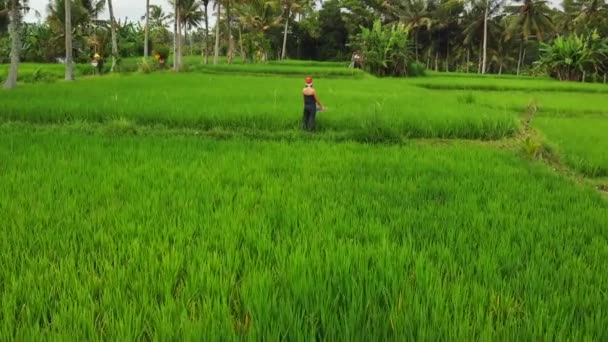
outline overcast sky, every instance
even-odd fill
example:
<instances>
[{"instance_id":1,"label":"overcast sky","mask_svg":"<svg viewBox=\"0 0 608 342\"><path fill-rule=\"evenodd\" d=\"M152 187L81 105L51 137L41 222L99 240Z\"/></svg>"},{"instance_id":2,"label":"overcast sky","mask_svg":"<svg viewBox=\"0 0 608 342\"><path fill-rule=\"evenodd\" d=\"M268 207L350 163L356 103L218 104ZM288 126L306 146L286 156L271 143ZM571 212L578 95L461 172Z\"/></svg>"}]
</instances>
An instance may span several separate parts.
<instances>
[{"instance_id":1,"label":"overcast sky","mask_svg":"<svg viewBox=\"0 0 608 342\"><path fill-rule=\"evenodd\" d=\"M117 19L123 19L127 17L131 20L138 20L145 15L145 0L113 0L114 11ZM42 22L47 15L46 10L49 0L29 0L31 8L37 10L42 15ZM166 13L170 12L170 7L167 0L150 0L150 4L155 5L161 5ZM35 22L39 20L31 11L26 17L27 22ZM107 11L99 19L109 18Z\"/></svg>"}]
</instances>

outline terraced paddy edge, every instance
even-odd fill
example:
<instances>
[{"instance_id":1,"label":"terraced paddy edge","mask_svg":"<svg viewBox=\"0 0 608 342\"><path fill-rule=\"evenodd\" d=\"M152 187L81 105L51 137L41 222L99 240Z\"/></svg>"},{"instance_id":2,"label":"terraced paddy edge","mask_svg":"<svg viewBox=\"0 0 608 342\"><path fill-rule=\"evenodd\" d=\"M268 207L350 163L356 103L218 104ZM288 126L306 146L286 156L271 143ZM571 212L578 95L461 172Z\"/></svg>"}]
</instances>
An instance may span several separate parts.
<instances>
[{"instance_id":1,"label":"terraced paddy edge","mask_svg":"<svg viewBox=\"0 0 608 342\"><path fill-rule=\"evenodd\" d=\"M32 339L43 334L49 338L104 339L247 337L254 339L303 338L380 340L427 339L606 339L608 205L597 193L556 176L542 165L527 163L509 152L468 145L369 146L357 144L295 142L290 144L236 139L222 142L186 137L151 137L84 135L58 130L36 131L12 128L0 133L0 339Z\"/></svg>"},{"instance_id":2,"label":"terraced paddy edge","mask_svg":"<svg viewBox=\"0 0 608 342\"><path fill-rule=\"evenodd\" d=\"M202 73L239 74L264 75L295 75L310 74L327 77L357 78L372 77L359 69L348 68L348 63L334 62L299 61L275 61L259 64L248 64L237 61L233 64L227 64L225 58L220 59L220 65L204 64L203 59L199 57L190 56L184 58L184 68L183 72ZM64 64L38 63L21 63L19 67L19 81L26 83L52 83L64 79L65 69ZM142 58L126 58L117 67L117 72L124 74L141 72L143 60ZM89 64L74 64L75 74L78 78L97 75L97 70ZM172 60L168 61L167 66L164 70L159 70L155 60L151 59L146 63L152 72L171 72L170 67ZM4 81L8 72L9 65L0 63L0 83ZM108 62L103 73L106 75L110 75L110 65Z\"/></svg>"},{"instance_id":3,"label":"terraced paddy edge","mask_svg":"<svg viewBox=\"0 0 608 342\"><path fill-rule=\"evenodd\" d=\"M608 93L608 85L599 83L558 82L552 79L532 78L505 77L470 75L469 76L460 74L452 75L448 73L435 74L430 77L424 77L412 79L411 83L423 88L438 90L467 90L490 91L535 91L558 92L583 93L599 93L603 94Z\"/></svg>"},{"instance_id":4,"label":"terraced paddy edge","mask_svg":"<svg viewBox=\"0 0 608 342\"><path fill-rule=\"evenodd\" d=\"M608 118L600 117L586 117L582 118L562 117L555 118L547 117L540 117L535 120L535 125L543 134L548 142L558 153L567 165L577 171L589 177L608 177Z\"/></svg>"},{"instance_id":5,"label":"terraced paddy edge","mask_svg":"<svg viewBox=\"0 0 608 342\"><path fill-rule=\"evenodd\" d=\"M301 126L302 100L301 95L302 77L262 77L227 75L189 74L154 74L81 80L76 83L56 83L51 87L40 84L31 85L8 92L0 92L3 108L0 114L1 121L21 121L37 123L57 123L79 120L94 122L105 122L118 119L126 119L138 125L180 127L199 129L254 129L276 131L297 129ZM504 109L487 108L461 102L456 94L449 96L411 86L402 80L386 79L351 80L341 79L315 78L320 98L330 110L318 114L318 126L320 130L352 132L353 136L361 135L372 138L401 136L419 138L498 139L513 135L518 129L517 113Z\"/></svg>"}]
</instances>

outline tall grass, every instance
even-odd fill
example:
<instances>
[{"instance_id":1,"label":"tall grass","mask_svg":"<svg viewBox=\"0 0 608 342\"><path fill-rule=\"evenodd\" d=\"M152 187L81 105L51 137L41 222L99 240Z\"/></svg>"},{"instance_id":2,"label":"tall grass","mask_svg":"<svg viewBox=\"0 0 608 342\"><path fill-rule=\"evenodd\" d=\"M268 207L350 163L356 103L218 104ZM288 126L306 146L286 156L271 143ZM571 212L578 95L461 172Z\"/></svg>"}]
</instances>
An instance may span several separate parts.
<instances>
[{"instance_id":1,"label":"tall grass","mask_svg":"<svg viewBox=\"0 0 608 342\"><path fill-rule=\"evenodd\" d=\"M139 125L163 125L171 127L187 127L197 129L244 129L266 131L296 130L301 126L303 77L309 74L303 74L298 77L263 77L228 75L190 74L160 74L110 77L82 80L75 83L57 83L51 87L42 84L23 87L10 92L0 92L3 109L0 113L0 120L6 121L13 120L40 123L58 123L73 120L101 122L125 118ZM320 98L330 110L317 114L320 131L348 132L356 140L372 140L395 137L426 137L484 139L495 139L512 135L518 128L515 113L501 109L483 108L470 103L461 103L456 95L449 96L411 86L399 79L337 79L313 75Z\"/></svg>"},{"instance_id":2,"label":"tall grass","mask_svg":"<svg viewBox=\"0 0 608 342\"><path fill-rule=\"evenodd\" d=\"M576 170L588 176L595 177L604 177L608 176L608 118L596 117L578 117L574 118L562 117L557 118L545 117L539 117L536 122L536 126L544 133L551 143L555 145L567 164Z\"/></svg>"},{"instance_id":3,"label":"tall grass","mask_svg":"<svg viewBox=\"0 0 608 342\"><path fill-rule=\"evenodd\" d=\"M228 65L225 58L221 58L218 65L204 64L204 59L199 56L186 56L183 60L183 71L191 72L263 75L295 75L306 74L331 77L366 77L365 73L358 69L348 69L348 63L334 62L304 61L271 61L259 64L250 64L237 60L232 65ZM19 81L26 83L51 83L64 78L65 68L64 64L40 63L21 63L19 69ZM124 58L116 69L118 73L134 73L142 70L142 58ZM86 64L75 64L75 76L82 77L96 75L97 71L92 65ZM0 82L6 79L9 66L0 64ZM110 73L110 63L106 63L103 71L106 75ZM167 60L165 71L171 71L172 60ZM155 65L158 63L151 57L147 65ZM158 66L150 69L161 72Z\"/></svg>"},{"instance_id":4,"label":"tall grass","mask_svg":"<svg viewBox=\"0 0 608 342\"><path fill-rule=\"evenodd\" d=\"M535 340L606 340L607 275L608 205L595 192L571 184L540 165L527 165L511 154L469 145L438 146L374 147L355 144L301 143L262 143L248 140L212 141L194 138L84 135L44 129L34 132L12 128L0 130L0 340L64 339L83 340L178 339L331 340Z\"/></svg>"},{"instance_id":5,"label":"tall grass","mask_svg":"<svg viewBox=\"0 0 608 342\"><path fill-rule=\"evenodd\" d=\"M608 85L604 84L561 82L545 78L517 77L473 76L442 74L435 73L430 77L410 79L408 82L427 89L444 90L468 90L491 91L547 91L581 93L608 93Z\"/></svg>"}]
</instances>

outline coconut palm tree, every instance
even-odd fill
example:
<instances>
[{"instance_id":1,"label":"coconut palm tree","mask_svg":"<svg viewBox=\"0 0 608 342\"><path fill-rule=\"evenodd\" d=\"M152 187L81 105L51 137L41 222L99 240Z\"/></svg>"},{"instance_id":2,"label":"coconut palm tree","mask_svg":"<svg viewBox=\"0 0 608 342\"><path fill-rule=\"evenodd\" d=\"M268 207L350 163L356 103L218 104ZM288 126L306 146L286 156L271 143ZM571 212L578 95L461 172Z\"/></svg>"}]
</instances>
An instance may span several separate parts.
<instances>
[{"instance_id":1,"label":"coconut palm tree","mask_svg":"<svg viewBox=\"0 0 608 342\"><path fill-rule=\"evenodd\" d=\"M151 25L150 23L151 28L155 29L162 28L167 28L169 24L168 21L169 20L171 16L167 14L163 11L162 7L157 5L150 5L150 17Z\"/></svg>"},{"instance_id":2,"label":"coconut palm tree","mask_svg":"<svg viewBox=\"0 0 608 342\"><path fill-rule=\"evenodd\" d=\"M149 55L149 33L150 13L150 0L146 0L146 8L145 19L144 46L144 58L148 59Z\"/></svg>"},{"instance_id":3,"label":"coconut palm tree","mask_svg":"<svg viewBox=\"0 0 608 342\"><path fill-rule=\"evenodd\" d=\"M209 26L208 9L210 1L211 0L201 0L204 7L204 11L205 31L204 41L205 47L204 46L205 59L205 64L209 64Z\"/></svg>"},{"instance_id":4,"label":"coconut palm tree","mask_svg":"<svg viewBox=\"0 0 608 342\"><path fill-rule=\"evenodd\" d=\"M479 73L485 73L487 65L487 44L491 32L496 31L495 28L497 24L492 18L496 16L501 10L505 0L475 0L471 4L470 9L465 14L464 43L466 45L470 45L481 35L481 39L478 41L479 45Z\"/></svg>"},{"instance_id":5,"label":"coconut palm tree","mask_svg":"<svg viewBox=\"0 0 608 342\"><path fill-rule=\"evenodd\" d=\"M397 20L405 24L409 31L413 31L414 36L415 54L416 61L419 61L419 33L422 28L430 29L433 23L431 11L429 9L429 2L425 0L393 0L384 2L384 7L391 17L397 18Z\"/></svg>"},{"instance_id":6,"label":"coconut palm tree","mask_svg":"<svg viewBox=\"0 0 608 342\"><path fill-rule=\"evenodd\" d=\"M550 10L545 0L516 0L522 4L510 7L507 8L513 15L507 30L509 36L516 35L521 38L520 47L520 51L518 60L517 73L519 75L522 62L525 55L525 43L531 37L535 37L538 41L542 41L545 34L552 32L554 28L552 20L549 14Z\"/></svg>"},{"instance_id":7,"label":"coconut palm tree","mask_svg":"<svg viewBox=\"0 0 608 342\"><path fill-rule=\"evenodd\" d=\"M290 16L297 13L301 12L302 7L300 3L296 0L281 0L285 16L284 19L285 23L284 30L283 44L282 45L281 60L284 60L286 57L286 48L289 25Z\"/></svg>"},{"instance_id":8,"label":"coconut palm tree","mask_svg":"<svg viewBox=\"0 0 608 342\"><path fill-rule=\"evenodd\" d=\"M201 4L196 0L180 0L180 11L179 9L181 25L184 29L184 37L187 43L189 30L194 28L200 26L201 22L203 19L204 14L200 6ZM192 52L192 45L190 41L191 54Z\"/></svg>"},{"instance_id":9,"label":"coconut palm tree","mask_svg":"<svg viewBox=\"0 0 608 342\"><path fill-rule=\"evenodd\" d=\"M72 14L71 9L71 0L64 1L65 17L65 48L66 52L65 65L66 65L65 72L65 79L69 81L74 80L73 65L73 59L72 36L72 27L71 18Z\"/></svg>"},{"instance_id":10,"label":"coconut palm tree","mask_svg":"<svg viewBox=\"0 0 608 342\"><path fill-rule=\"evenodd\" d=\"M580 12L574 21L575 23L584 25L588 30L592 30L600 28L604 28L603 31L608 32L608 4L606 4L604 0L585 0L581 2L582 7Z\"/></svg>"},{"instance_id":11,"label":"coconut palm tree","mask_svg":"<svg viewBox=\"0 0 608 342\"><path fill-rule=\"evenodd\" d=\"M118 54L118 47L116 29L116 23L114 15L112 0L107 0L108 2L108 6L110 17L110 26L112 45L112 59L111 72L114 72L117 64Z\"/></svg>"},{"instance_id":12,"label":"coconut palm tree","mask_svg":"<svg viewBox=\"0 0 608 342\"><path fill-rule=\"evenodd\" d=\"M264 55L266 54L264 41L265 35L271 28L279 26L282 18L278 1L260 0L248 0L240 3L237 8L239 21L239 26L242 26L247 33L247 37L253 45L256 45L256 49ZM253 53L253 51L248 52ZM250 55L249 57L254 57Z\"/></svg>"},{"instance_id":13,"label":"coconut palm tree","mask_svg":"<svg viewBox=\"0 0 608 342\"><path fill-rule=\"evenodd\" d=\"M219 61L219 53L220 33L220 29L221 11L221 7L222 5L220 0L215 0L215 5L217 9L216 16L216 32L215 37L214 58L214 65L217 65Z\"/></svg>"},{"instance_id":14,"label":"coconut palm tree","mask_svg":"<svg viewBox=\"0 0 608 342\"><path fill-rule=\"evenodd\" d=\"M8 76L4 86L5 88L10 89L17 87L18 70L20 61L21 49L21 34L20 36L22 21L22 11L24 7L18 0L12 0L7 4L6 9L0 11L6 14L10 14L10 23L9 28L11 40L11 61Z\"/></svg>"}]
</instances>

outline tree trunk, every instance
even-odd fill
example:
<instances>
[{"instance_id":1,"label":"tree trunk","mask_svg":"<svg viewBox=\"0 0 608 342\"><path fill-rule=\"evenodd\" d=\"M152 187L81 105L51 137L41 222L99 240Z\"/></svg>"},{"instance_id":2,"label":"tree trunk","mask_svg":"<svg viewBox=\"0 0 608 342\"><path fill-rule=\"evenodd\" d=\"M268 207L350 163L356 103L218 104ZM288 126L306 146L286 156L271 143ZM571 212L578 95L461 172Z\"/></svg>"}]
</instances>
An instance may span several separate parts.
<instances>
[{"instance_id":1,"label":"tree trunk","mask_svg":"<svg viewBox=\"0 0 608 342\"><path fill-rule=\"evenodd\" d=\"M437 72L439 71L439 67L438 62L439 55L438 51L436 51L435 56L435 62L434 60L435 67L435 71Z\"/></svg>"},{"instance_id":2,"label":"tree trunk","mask_svg":"<svg viewBox=\"0 0 608 342\"><path fill-rule=\"evenodd\" d=\"M178 0L173 0L175 1L174 6L174 39L173 44L174 42L173 51L173 65L174 71L178 70L178 38Z\"/></svg>"},{"instance_id":3,"label":"tree trunk","mask_svg":"<svg viewBox=\"0 0 608 342\"><path fill-rule=\"evenodd\" d=\"M607 75L605 72L603 78L603 83L606 84L607 82Z\"/></svg>"},{"instance_id":4,"label":"tree trunk","mask_svg":"<svg viewBox=\"0 0 608 342\"><path fill-rule=\"evenodd\" d=\"M145 26L145 34L144 41L145 39L144 46L144 58L148 59L149 55L149 13L150 3L149 5L150 0L146 0L146 5Z\"/></svg>"},{"instance_id":5,"label":"tree trunk","mask_svg":"<svg viewBox=\"0 0 608 342\"><path fill-rule=\"evenodd\" d=\"M117 38L116 31L116 23L114 15L113 8L112 0L108 0L108 6L110 17L111 32L112 48L112 59L111 72L114 72L117 64L118 52Z\"/></svg>"},{"instance_id":6,"label":"tree trunk","mask_svg":"<svg viewBox=\"0 0 608 342\"><path fill-rule=\"evenodd\" d=\"M525 64L525 63L527 52L527 47L524 45L522 57L522 68Z\"/></svg>"},{"instance_id":7,"label":"tree trunk","mask_svg":"<svg viewBox=\"0 0 608 342\"><path fill-rule=\"evenodd\" d=\"M482 57L483 51L482 53L483 45L484 44L480 44L479 48L478 61L478 73L481 74L482 66Z\"/></svg>"},{"instance_id":8,"label":"tree trunk","mask_svg":"<svg viewBox=\"0 0 608 342\"><path fill-rule=\"evenodd\" d=\"M176 0L175 16L176 26L176 50L175 61L176 59L175 68L175 72L179 72L181 68L182 58L182 37L181 33L182 27L180 10L178 6L178 0Z\"/></svg>"},{"instance_id":9,"label":"tree trunk","mask_svg":"<svg viewBox=\"0 0 608 342\"><path fill-rule=\"evenodd\" d=\"M469 73L470 57L470 49L471 48L467 47L466 65L466 73Z\"/></svg>"},{"instance_id":10,"label":"tree trunk","mask_svg":"<svg viewBox=\"0 0 608 342\"><path fill-rule=\"evenodd\" d=\"M204 2L205 8L205 38L204 36L205 44L205 50L204 48L205 56L205 64L209 64L209 36L208 15L208 2L206 1Z\"/></svg>"},{"instance_id":11,"label":"tree trunk","mask_svg":"<svg viewBox=\"0 0 608 342\"><path fill-rule=\"evenodd\" d=\"M242 61L245 61L246 57L243 44L242 35L242 28L240 22L238 26L239 32L239 37L240 53Z\"/></svg>"},{"instance_id":12,"label":"tree trunk","mask_svg":"<svg viewBox=\"0 0 608 342\"><path fill-rule=\"evenodd\" d=\"M228 46L228 53L227 60L228 64L232 64L233 60L234 48L234 42L232 32L232 27L231 8L230 1L232 0L226 0L226 11L227 21L226 25L227 27L228 41L229 39Z\"/></svg>"},{"instance_id":13,"label":"tree trunk","mask_svg":"<svg viewBox=\"0 0 608 342\"><path fill-rule=\"evenodd\" d=\"M483 45L483 49L482 68L481 73L484 74L486 73L487 55L487 50L488 28L488 14L489 0L486 0L486 4L484 12L484 26Z\"/></svg>"},{"instance_id":14,"label":"tree trunk","mask_svg":"<svg viewBox=\"0 0 608 342\"><path fill-rule=\"evenodd\" d=\"M290 10L288 7L286 10L286 15L284 31L283 43L281 56L281 60L285 60L286 56L286 49L287 39L289 20Z\"/></svg>"},{"instance_id":15,"label":"tree trunk","mask_svg":"<svg viewBox=\"0 0 608 342\"><path fill-rule=\"evenodd\" d=\"M217 65L219 61L219 52L220 34L220 30L221 10L221 3L217 0L216 0L217 6L217 10L216 31L215 43L214 58L214 65Z\"/></svg>"},{"instance_id":16,"label":"tree trunk","mask_svg":"<svg viewBox=\"0 0 608 342\"><path fill-rule=\"evenodd\" d=\"M70 81L74 80L73 65L73 59L72 36L71 13L71 0L67 0L65 3L65 48L66 52L65 67L65 80Z\"/></svg>"},{"instance_id":17,"label":"tree trunk","mask_svg":"<svg viewBox=\"0 0 608 342\"><path fill-rule=\"evenodd\" d=\"M192 56L194 53L193 48L193 35L195 34L190 34L189 39L190 51L189 55ZM188 25L185 26L186 30L186 35L188 32Z\"/></svg>"},{"instance_id":18,"label":"tree trunk","mask_svg":"<svg viewBox=\"0 0 608 342\"><path fill-rule=\"evenodd\" d=\"M18 69L20 61L21 39L20 35L21 23L21 13L19 9L19 4L17 0L11 0L10 19L10 26L11 48L11 54L10 52L11 62L9 72L4 87L7 89L11 89L17 87Z\"/></svg>"},{"instance_id":19,"label":"tree trunk","mask_svg":"<svg viewBox=\"0 0 608 342\"><path fill-rule=\"evenodd\" d=\"M503 63L500 63L499 70L499 75L502 75L503 65Z\"/></svg>"},{"instance_id":20,"label":"tree trunk","mask_svg":"<svg viewBox=\"0 0 608 342\"><path fill-rule=\"evenodd\" d=\"M415 36L415 55L416 61L418 64L419 60L419 31L420 30L416 29Z\"/></svg>"},{"instance_id":21,"label":"tree trunk","mask_svg":"<svg viewBox=\"0 0 608 342\"><path fill-rule=\"evenodd\" d=\"M520 47L519 52L518 61L516 74L519 76L520 74L521 66L522 62L523 50L523 46L524 42L523 39L520 43Z\"/></svg>"},{"instance_id":22,"label":"tree trunk","mask_svg":"<svg viewBox=\"0 0 608 342\"><path fill-rule=\"evenodd\" d=\"M183 48L184 44L182 31L184 27L183 23L182 22L181 11L178 11L178 19L179 17L178 24L178 68L181 70L183 59Z\"/></svg>"},{"instance_id":23,"label":"tree trunk","mask_svg":"<svg viewBox=\"0 0 608 342\"><path fill-rule=\"evenodd\" d=\"M449 65L450 51L449 44L447 45L446 58L445 71L448 72L449 72Z\"/></svg>"}]
</instances>

